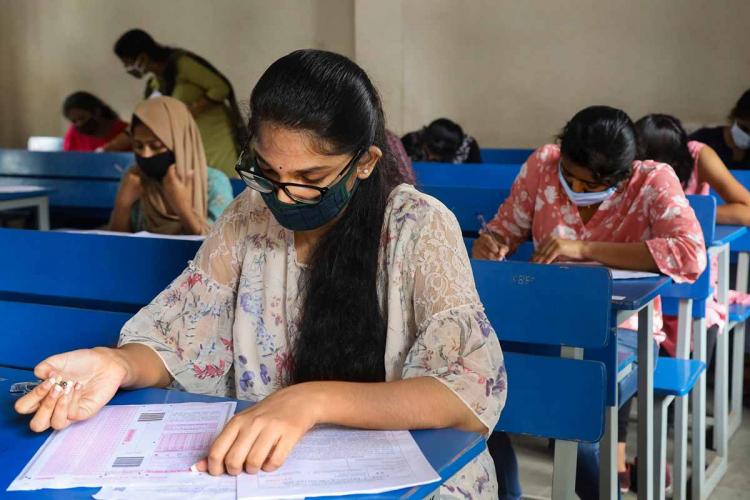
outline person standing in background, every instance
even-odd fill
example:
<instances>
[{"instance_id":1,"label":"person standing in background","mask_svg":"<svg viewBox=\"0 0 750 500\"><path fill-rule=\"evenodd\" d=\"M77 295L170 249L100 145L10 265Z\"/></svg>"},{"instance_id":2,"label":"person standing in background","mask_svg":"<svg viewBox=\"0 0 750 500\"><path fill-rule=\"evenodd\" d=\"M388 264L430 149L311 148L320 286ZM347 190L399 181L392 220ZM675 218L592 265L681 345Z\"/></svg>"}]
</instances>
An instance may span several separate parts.
<instances>
[{"instance_id":1,"label":"person standing in background","mask_svg":"<svg viewBox=\"0 0 750 500\"><path fill-rule=\"evenodd\" d=\"M209 165L220 170L230 177L237 177L234 167L240 148L247 141L247 130L242 118L232 86L226 77L205 59L187 50L159 45L145 30L133 29L122 35L115 44L114 52L119 57L128 73L138 79L148 75L144 97L163 95L174 97L187 105L199 128Z\"/></svg>"}]
</instances>

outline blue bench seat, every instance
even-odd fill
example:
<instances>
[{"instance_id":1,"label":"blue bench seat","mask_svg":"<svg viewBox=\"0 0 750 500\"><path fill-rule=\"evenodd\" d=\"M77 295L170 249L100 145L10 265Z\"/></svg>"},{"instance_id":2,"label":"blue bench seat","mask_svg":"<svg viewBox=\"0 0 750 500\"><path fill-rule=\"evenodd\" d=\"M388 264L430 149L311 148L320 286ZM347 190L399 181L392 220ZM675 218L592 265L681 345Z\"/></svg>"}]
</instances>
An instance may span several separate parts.
<instances>
[{"instance_id":1,"label":"blue bench seat","mask_svg":"<svg viewBox=\"0 0 750 500\"><path fill-rule=\"evenodd\" d=\"M704 362L697 360L678 359L669 357L659 357L654 375L654 394L658 396L674 396L679 397L688 395L706 367Z\"/></svg>"}]
</instances>

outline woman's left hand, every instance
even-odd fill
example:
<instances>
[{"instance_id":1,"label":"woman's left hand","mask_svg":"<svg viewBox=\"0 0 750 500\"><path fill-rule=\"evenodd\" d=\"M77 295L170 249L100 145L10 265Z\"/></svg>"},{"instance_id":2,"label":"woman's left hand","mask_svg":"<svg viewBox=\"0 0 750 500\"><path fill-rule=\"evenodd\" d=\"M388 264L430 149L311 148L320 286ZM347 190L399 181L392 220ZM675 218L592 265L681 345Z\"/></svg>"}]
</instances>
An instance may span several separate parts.
<instances>
[{"instance_id":1,"label":"woman's left hand","mask_svg":"<svg viewBox=\"0 0 750 500\"><path fill-rule=\"evenodd\" d=\"M578 240L568 240L557 237L548 237L542 244L532 257L532 262L536 263L549 264L561 257L578 260L585 259L584 255L585 245L586 242Z\"/></svg>"},{"instance_id":2,"label":"woman's left hand","mask_svg":"<svg viewBox=\"0 0 750 500\"><path fill-rule=\"evenodd\" d=\"M297 442L315 425L320 422L321 408L320 398L310 384L298 384L280 390L249 408L235 415L227 424L212 445L206 458L200 460L195 466L198 471L218 475L225 473L237 475L244 471L253 474L261 470L268 472L274 471L282 465Z\"/></svg>"},{"instance_id":3,"label":"woman's left hand","mask_svg":"<svg viewBox=\"0 0 750 500\"><path fill-rule=\"evenodd\" d=\"M167 202L178 215L192 209L192 172L188 172L188 178L185 180L180 179L175 165L171 165L167 170L167 173L161 181L165 197Z\"/></svg>"}]
</instances>

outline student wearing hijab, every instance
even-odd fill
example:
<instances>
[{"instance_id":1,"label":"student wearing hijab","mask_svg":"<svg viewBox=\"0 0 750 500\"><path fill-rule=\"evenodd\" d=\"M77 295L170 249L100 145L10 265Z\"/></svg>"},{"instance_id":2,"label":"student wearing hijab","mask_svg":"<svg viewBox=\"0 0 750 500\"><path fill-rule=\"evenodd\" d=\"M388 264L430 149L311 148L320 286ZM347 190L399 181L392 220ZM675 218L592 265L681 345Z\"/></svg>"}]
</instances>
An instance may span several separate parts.
<instances>
[{"instance_id":1,"label":"student wearing hijab","mask_svg":"<svg viewBox=\"0 0 750 500\"><path fill-rule=\"evenodd\" d=\"M188 109L182 102L170 97L160 97L143 101L135 110L130 130L137 164L126 172L117 194L110 224L111 230L126 232L146 231L163 234L204 234L232 200L232 189L228 179L221 171L208 167L200 134Z\"/></svg>"}]
</instances>

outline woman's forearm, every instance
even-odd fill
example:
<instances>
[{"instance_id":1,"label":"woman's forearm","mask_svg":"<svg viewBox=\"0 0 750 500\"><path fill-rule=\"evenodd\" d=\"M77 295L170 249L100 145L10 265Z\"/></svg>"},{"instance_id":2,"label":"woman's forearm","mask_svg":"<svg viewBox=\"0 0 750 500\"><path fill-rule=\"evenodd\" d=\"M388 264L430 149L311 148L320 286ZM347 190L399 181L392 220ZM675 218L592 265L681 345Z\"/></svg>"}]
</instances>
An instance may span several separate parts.
<instances>
[{"instance_id":1,"label":"woman's forearm","mask_svg":"<svg viewBox=\"0 0 750 500\"><path fill-rule=\"evenodd\" d=\"M117 199L112 213L109 230L120 232L132 232L130 216L131 214L132 206L127 206L122 203L118 203Z\"/></svg>"},{"instance_id":2,"label":"woman's forearm","mask_svg":"<svg viewBox=\"0 0 750 500\"><path fill-rule=\"evenodd\" d=\"M170 384L172 379L161 358L154 350L144 345L136 343L127 344L115 349L108 349L113 357L125 370L126 375L121 385L124 388L165 387Z\"/></svg>"},{"instance_id":3,"label":"woman's forearm","mask_svg":"<svg viewBox=\"0 0 750 500\"><path fill-rule=\"evenodd\" d=\"M750 226L750 207L742 203L729 203L727 204L717 206L716 217L717 224L741 225Z\"/></svg>"},{"instance_id":4,"label":"woman's forearm","mask_svg":"<svg viewBox=\"0 0 750 500\"><path fill-rule=\"evenodd\" d=\"M634 243L586 242L583 242L583 255L585 260L593 260L610 267L633 270L659 272L659 269L646 244L642 242Z\"/></svg>"},{"instance_id":5,"label":"woman's forearm","mask_svg":"<svg viewBox=\"0 0 750 500\"><path fill-rule=\"evenodd\" d=\"M318 399L321 412L319 420L323 423L359 428L397 430L402 429L455 428L473 432L488 433L488 429L455 393L433 377L421 377L390 382L375 383L325 382L310 382L308 389Z\"/></svg>"}]
</instances>

